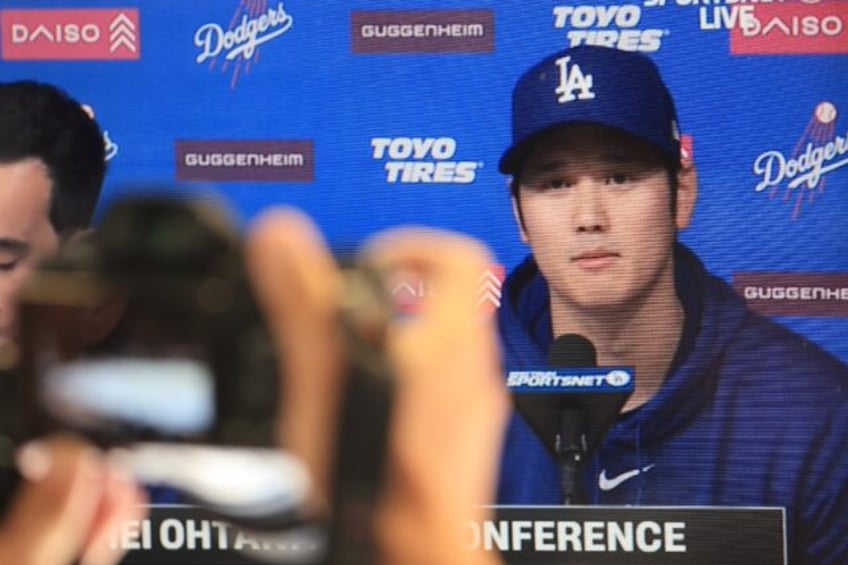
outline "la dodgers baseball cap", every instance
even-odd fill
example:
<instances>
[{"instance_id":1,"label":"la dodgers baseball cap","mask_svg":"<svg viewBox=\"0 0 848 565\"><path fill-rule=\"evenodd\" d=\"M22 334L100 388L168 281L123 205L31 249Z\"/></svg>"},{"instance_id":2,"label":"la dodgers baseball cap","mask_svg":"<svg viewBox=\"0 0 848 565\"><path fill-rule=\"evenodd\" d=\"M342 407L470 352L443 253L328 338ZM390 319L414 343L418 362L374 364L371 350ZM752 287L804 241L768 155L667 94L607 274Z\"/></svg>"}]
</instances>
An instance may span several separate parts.
<instances>
[{"instance_id":1,"label":"la dodgers baseball cap","mask_svg":"<svg viewBox=\"0 0 848 565\"><path fill-rule=\"evenodd\" d=\"M577 46L560 51L545 58L522 75L513 90L512 105L512 143L499 160L499 170L506 174L514 174L520 170L521 163L534 138L540 133L559 126L576 123L594 123L618 129L651 144L672 159L678 159L680 154L680 137L674 103L657 67L650 58L640 53L599 46Z\"/></svg>"}]
</instances>

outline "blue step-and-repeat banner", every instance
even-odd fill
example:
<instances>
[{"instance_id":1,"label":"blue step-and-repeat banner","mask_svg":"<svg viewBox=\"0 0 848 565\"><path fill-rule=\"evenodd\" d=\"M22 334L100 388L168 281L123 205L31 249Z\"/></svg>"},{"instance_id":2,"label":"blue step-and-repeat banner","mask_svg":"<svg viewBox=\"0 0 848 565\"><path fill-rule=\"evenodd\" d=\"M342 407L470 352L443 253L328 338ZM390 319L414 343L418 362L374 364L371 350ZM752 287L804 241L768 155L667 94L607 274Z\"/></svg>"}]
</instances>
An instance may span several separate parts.
<instances>
[{"instance_id":1,"label":"blue step-and-repeat banner","mask_svg":"<svg viewBox=\"0 0 848 565\"><path fill-rule=\"evenodd\" d=\"M383 228L406 223L440 226L474 235L492 246L498 262L481 282L481 299L496 306L503 272L527 254L514 225L505 177L497 172L497 160L510 139L510 91L518 75L543 56L570 44L602 44L649 53L658 63L676 99L687 152L699 169L700 193L693 226L681 235L714 272L734 283L755 307L805 334L848 362L848 237L848 40L848 2L841 0L438 0L1 0L0 9L0 79L34 78L58 84L91 108L104 128L109 160L106 201L140 182L216 187L247 222L266 206L283 203L300 207L316 219L333 244L348 246ZM402 299L413 301L426 290L411 280L396 289Z\"/></svg>"}]
</instances>

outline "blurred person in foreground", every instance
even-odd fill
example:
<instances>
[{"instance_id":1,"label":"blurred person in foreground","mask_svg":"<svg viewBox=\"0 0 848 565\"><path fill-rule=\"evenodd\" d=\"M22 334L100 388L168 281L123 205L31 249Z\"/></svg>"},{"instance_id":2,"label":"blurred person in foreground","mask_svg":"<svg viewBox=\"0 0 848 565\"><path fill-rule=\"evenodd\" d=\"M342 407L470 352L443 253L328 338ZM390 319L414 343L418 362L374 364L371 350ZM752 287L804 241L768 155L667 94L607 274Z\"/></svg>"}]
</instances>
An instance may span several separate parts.
<instances>
[{"instance_id":1,"label":"blurred person in foreground","mask_svg":"<svg viewBox=\"0 0 848 565\"><path fill-rule=\"evenodd\" d=\"M100 194L106 169L103 137L99 126L81 104L59 88L46 83L26 80L0 83L0 344L16 339L16 300L22 284L41 259L55 252L63 242L88 229ZM51 555L62 554L90 540L78 538L81 532L97 533L97 526L89 532L89 525L107 522L131 500L133 507L141 498L135 489L122 486L130 483L119 474L102 468L94 451L70 438L58 438L29 446L18 453L18 468L27 483L36 482L38 487L25 486L19 494L4 524L0 552L1 563L49 563ZM11 446L5 439L2 446L4 499L18 481L11 469ZM95 551L85 553L87 559L99 562ZM16 545L20 551L9 553Z\"/></svg>"},{"instance_id":2,"label":"blurred person in foreground","mask_svg":"<svg viewBox=\"0 0 848 565\"><path fill-rule=\"evenodd\" d=\"M431 232L394 232L373 245L374 260L420 271L446 290L429 300L420 318L394 328L388 345L401 382L391 435L389 481L378 518L378 545L386 563L486 562L490 557L468 555L459 542L474 504L489 502L493 497L496 455L507 402L499 377L496 339L491 328L477 317L475 278L488 260L481 246L459 237ZM21 285L40 259L55 252L63 242L89 227L106 172L101 129L76 101L52 85L30 81L0 83L0 341L15 339L15 301ZM250 240L251 271L284 354L286 379L280 436L287 449L303 457L315 476L319 499L328 499L343 354L336 318L338 274L314 227L300 215L290 212L263 219ZM115 562L121 555L105 543L118 523L144 515L145 493L133 481L85 442L73 437L53 437L19 448L15 460L23 480L0 527L0 563L51 565L81 560L85 564Z\"/></svg>"},{"instance_id":3,"label":"blurred person in foreground","mask_svg":"<svg viewBox=\"0 0 848 565\"><path fill-rule=\"evenodd\" d=\"M378 504L375 539L380 563L413 565L459 563L479 565L496 563L497 555L470 552L463 543L468 521L485 519L489 510L479 506L493 499L498 457L508 404L501 378L496 334L491 321L480 317L477 305L477 277L491 260L481 244L460 236L433 231L404 229L385 233L368 246L367 254L377 266L418 272L440 287L439 295L427 297L420 315L391 324L386 346L398 387L389 435L387 481ZM341 279L333 259L311 221L295 211L277 210L261 218L247 238L248 269L283 361L282 407L278 424L280 443L306 463L314 478L316 507L325 507L330 494L336 426L345 367L344 341L338 321ZM121 556L105 543L116 524L143 511L138 488L83 442L67 438L53 438L19 450L20 467L27 480L0 530L0 563L49 565L69 563L82 554L84 563L112 563Z\"/></svg>"}]
</instances>

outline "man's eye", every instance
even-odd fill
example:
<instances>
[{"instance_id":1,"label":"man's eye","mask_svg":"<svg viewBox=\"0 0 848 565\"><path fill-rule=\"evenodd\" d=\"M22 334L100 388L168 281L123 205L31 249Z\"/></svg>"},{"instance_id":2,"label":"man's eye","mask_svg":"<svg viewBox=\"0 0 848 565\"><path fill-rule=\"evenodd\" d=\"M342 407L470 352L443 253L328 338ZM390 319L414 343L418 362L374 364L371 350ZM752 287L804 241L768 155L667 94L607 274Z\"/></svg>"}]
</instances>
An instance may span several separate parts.
<instances>
[{"instance_id":1,"label":"man's eye","mask_svg":"<svg viewBox=\"0 0 848 565\"><path fill-rule=\"evenodd\" d=\"M546 176L540 176L536 177L532 177L527 179L525 186L534 191L541 191L558 190L571 187L571 183L564 179L556 177Z\"/></svg>"},{"instance_id":2,"label":"man's eye","mask_svg":"<svg viewBox=\"0 0 848 565\"><path fill-rule=\"evenodd\" d=\"M0 262L0 272L8 272L14 270L18 266L20 261L16 259L17 260L5 261Z\"/></svg>"},{"instance_id":3,"label":"man's eye","mask_svg":"<svg viewBox=\"0 0 848 565\"><path fill-rule=\"evenodd\" d=\"M550 190L558 190L568 188L573 184L563 178L553 177L538 177L531 185L537 190L543 191Z\"/></svg>"},{"instance_id":4,"label":"man's eye","mask_svg":"<svg viewBox=\"0 0 848 565\"><path fill-rule=\"evenodd\" d=\"M605 181L607 185L623 185L628 183L633 180L631 175L624 173L616 173L608 176Z\"/></svg>"},{"instance_id":5,"label":"man's eye","mask_svg":"<svg viewBox=\"0 0 848 565\"><path fill-rule=\"evenodd\" d=\"M568 188L572 184L565 180L556 178L551 178L546 181L544 188L551 189L557 189Z\"/></svg>"}]
</instances>

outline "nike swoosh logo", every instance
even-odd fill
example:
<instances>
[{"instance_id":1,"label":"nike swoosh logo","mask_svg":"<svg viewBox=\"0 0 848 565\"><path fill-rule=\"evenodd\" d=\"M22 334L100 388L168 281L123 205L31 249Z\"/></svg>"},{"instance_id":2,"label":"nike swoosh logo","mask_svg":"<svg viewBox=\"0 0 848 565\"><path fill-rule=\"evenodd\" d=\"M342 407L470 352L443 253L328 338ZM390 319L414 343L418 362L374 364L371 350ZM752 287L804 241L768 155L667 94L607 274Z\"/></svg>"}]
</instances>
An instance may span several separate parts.
<instances>
[{"instance_id":1,"label":"nike swoosh logo","mask_svg":"<svg viewBox=\"0 0 848 565\"><path fill-rule=\"evenodd\" d=\"M646 472L653 468L656 464L650 464L640 469L638 468L627 471L612 478L607 478L605 469L602 470L599 476L599 488L604 491L609 491L616 488L628 480L637 476L642 473Z\"/></svg>"}]
</instances>

